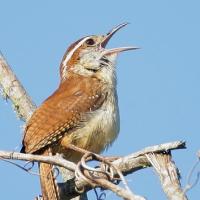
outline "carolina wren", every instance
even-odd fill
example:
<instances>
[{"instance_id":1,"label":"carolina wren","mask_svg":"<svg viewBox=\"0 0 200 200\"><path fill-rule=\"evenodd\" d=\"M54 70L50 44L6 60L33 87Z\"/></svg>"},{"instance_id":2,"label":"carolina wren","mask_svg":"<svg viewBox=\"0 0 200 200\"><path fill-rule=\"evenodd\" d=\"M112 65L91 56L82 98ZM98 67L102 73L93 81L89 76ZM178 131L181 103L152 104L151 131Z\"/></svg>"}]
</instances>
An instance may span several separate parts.
<instances>
[{"instance_id":1,"label":"carolina wren","mask_svg":"<svg viewBox=\"0 0 200 200\"><path fill-rule=\"evenodd\" d=\"M80 160L81 154L68 148L71 144L95 153L99 153L110 145L118 135L119 131L119 113L117 100L116 83L116 76L115 61L118 54L123 51L138 49L135 47L124 47L109 49L104 49L110 39L116 32L128 23L123 23L114 28L107 35L97 35L87 36L82 38L71 45L66 52L60 64L60 76L61 80L58 89L48 98L42 104L33 114L26 126L23 144L22 152L38 154L60 153L67 159L76 162ZM48 187L46 187L44 182L48 182L50 180L42 180L50 173L47 169L51 169L51 165L42 163L40 165L41 180L44 199L57 199L48 195Z\"/></svg>"}]
</instances>

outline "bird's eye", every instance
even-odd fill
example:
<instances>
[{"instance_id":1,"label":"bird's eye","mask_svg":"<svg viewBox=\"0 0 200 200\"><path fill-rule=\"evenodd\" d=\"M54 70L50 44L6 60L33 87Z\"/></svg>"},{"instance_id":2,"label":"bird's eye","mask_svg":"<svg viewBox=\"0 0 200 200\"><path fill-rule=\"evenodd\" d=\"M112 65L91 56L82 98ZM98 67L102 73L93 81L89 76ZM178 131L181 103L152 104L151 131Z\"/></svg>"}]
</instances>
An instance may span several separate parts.
<instances>
[{"instance_id":1,"label":"bird's eye","mask_svg":"<svg viewBox=\"0 0 200 200\"><path fill-rule=\"evenodd\" d=\"M86 44L90 46L91 46L95 44L95 41L94 40L90 38L91 39L86 40Z\"/></svg>"}]
</instances>

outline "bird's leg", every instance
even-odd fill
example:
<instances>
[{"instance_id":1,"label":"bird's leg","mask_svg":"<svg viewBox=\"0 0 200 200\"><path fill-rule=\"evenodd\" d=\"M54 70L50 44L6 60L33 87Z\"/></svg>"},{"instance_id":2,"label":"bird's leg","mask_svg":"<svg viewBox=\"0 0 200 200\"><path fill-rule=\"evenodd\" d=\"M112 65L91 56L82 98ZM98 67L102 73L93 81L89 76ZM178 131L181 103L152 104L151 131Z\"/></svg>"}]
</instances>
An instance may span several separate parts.
<instances>
[{"instance_id":1,"label":"bird's leg","mask_svg":"<svg viewBox=\"0 0 200 200\"><path fill-rule=\"evenodd\" d=\"M67 147L67 148L75 151L83 154L89 153L93 153L85 149L81 148L78 147L72 144L68 144Z\"/></svg>"},{"instance_id":2,"label":"bird's leg","mask_svg":"<svg viewBox=\"0 0 200 200\"><path fill-rule=\"evenodd\" d=\"M67 148L68 148L77 152L84 154L93 154L101 160L103 161L104 160L111 162L120 158L119 156L103 156L92 152L82 148L76 146L72 144L68 144Z\"/></svg>"}]
</instances>

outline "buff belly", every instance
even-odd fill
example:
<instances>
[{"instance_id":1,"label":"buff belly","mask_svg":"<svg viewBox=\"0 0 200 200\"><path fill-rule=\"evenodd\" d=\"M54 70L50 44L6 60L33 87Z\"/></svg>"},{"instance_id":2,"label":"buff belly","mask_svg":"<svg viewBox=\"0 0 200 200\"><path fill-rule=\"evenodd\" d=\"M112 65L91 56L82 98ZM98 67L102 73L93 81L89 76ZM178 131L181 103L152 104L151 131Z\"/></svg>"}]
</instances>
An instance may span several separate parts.
<instances>
[{"instance_id":1,"label":"buff belly","mask_svg":"<svg viewBox=\"0 0 200 200\"><path fill-rule=\"evenodd\" d=\"M75 162L79 161L82 155L79 153L74 151L67 148L70 144L72 144L80 148L82 148L95 153L100 153L110 145L111 145L117 136L119 132L119 114L118 107L116 103L116 102L106 102L105 103L100 110L96 111L88 122L81 128L69 134L66 134L66 136L62 138L61 143L62 148L60 153L62 153L64 157L68 160ZM109 98L109 101L112 100L116 100L113 98Z\"/></svg>"}]
</instances>

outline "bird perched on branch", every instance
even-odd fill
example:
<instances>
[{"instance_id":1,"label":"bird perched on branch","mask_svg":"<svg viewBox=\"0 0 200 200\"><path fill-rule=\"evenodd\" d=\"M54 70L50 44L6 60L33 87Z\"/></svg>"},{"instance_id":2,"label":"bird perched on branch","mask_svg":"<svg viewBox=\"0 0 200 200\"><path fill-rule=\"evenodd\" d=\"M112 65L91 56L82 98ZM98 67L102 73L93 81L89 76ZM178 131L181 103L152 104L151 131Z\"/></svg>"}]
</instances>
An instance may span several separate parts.
<instances>
[{"instance_id":1,"label":"bird perched on branch","mask_svg":"<svg viewBox=\"0 0 200 200\"><path fill-rule=\"evenodd\" d=\"M45 155L53 155L58 153L63 155L63 157L71 161L76 162L80 160L82 154L71 149L70 146L73 145L78 147L95 153L99 153L110 145L118 135L119 129L119 115L117 99L116 84L116 74L115 61L118 54L123 51L138 49L135 47L122 47L110 49L104 49L111 37L120 29L128 23L123 23L114 28L105 35L95 35L83 37L71 45L67 50L60 64L60 76L61 80L58 89L38 107L26 125L23 141L23 146L21 152ZM39 163L40 176L43 200L55 200L60 198L55 183L51 164Z\"/></svg>"}]
</instances>

